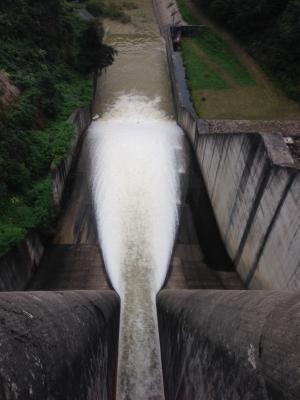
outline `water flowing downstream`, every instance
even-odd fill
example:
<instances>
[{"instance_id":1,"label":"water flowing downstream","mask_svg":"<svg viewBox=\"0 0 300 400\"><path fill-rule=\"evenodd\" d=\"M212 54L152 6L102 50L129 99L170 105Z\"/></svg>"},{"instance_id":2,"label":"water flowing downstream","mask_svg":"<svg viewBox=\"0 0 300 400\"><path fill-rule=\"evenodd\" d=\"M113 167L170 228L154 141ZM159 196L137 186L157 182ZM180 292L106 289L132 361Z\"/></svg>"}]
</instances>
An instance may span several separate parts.
<instances>
[{"instance_id":1,"label":"water flowing downstream","mask_svg":"<svg viewBox=\"0 0 300 400\"><path fill-rule=\"evenodd\" d=\"M91 182L99 239L106 268L113 286L121 297L121 310L117 388L117 400L159 400L164 398L155 298L166 277L178 223L178 208L180 200L180 187L179 176L184 166L179 153L183 153L182 133L173 118L171 96L163 43L156 26L150 0L141 0L137 9L133 12L131 25L125 25L107 22L107 41L119 51L112 67L102 76L98 86L95 110L102 117L93 123L88 134L88 143L90 151Z\"/></svg>"},{"instance_id":2,"label":"water flowing downstream","mask_svg":"<svg viewBox=\"0 0 300 400\"><path fill-rule=\"evenodd\" d=\"M119 352L118 399L163 399L163 387L161 373L160 352L156 316L155 296L165 279L170 258L177 225L178 173L180 166L176 161L176 150L181 144L181 132L174 121L168 120L160 110L158 101L135 95L122 95L109 112L104 114L101 120L93 124L89 137L92 155L93 190L97 222L104 259L112 284L121 297L121 315Z\"/></svg>"}]
</instances>

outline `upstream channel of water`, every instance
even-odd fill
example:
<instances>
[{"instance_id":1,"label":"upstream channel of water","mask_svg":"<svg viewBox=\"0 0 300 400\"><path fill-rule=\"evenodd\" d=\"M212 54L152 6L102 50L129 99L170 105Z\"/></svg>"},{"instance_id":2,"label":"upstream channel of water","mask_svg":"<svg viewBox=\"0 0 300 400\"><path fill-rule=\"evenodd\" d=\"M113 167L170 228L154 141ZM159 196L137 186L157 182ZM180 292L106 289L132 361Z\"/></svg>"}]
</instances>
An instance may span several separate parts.
<instances>
[{"instance_id":1,"label":"upstream channel of water","mask_svg":"<svg viewBox=\"0 0 300 400\"><path fill-rule=\"evenodd\" d=\"M178 153L183 152L182 133L174 120L164 44L161 38L154 18L151 0L139 0L137 9L132 12L132 24L105 22L107 32L106 41L119 51L114 63L99 79L96 98L95 111L101 118L92 124L88 136L91 164L91 180L98 234L106 268L112 284L121 297L121 310L117 388L117 400L159 400L164 398L155 298L166 276L178 222L178 205L180 197L179 173L184 167Z\"/></svg>"}]
</instances>

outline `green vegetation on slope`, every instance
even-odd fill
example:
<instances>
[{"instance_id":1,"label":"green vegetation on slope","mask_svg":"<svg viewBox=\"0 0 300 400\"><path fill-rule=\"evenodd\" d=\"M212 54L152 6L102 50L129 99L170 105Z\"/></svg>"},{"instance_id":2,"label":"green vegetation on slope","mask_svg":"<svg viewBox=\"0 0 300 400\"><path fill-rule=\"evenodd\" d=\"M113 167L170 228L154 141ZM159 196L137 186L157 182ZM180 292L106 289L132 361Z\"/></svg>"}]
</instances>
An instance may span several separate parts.
<instances>
[{"instance_id":1,"label":"green vegetation on slope","mask_svg":"<svg viewBox=\"0 0 300 400\"><path fill-rule=\"evenodd\" d=\"M90 0L85 3L86 8L93 16L103 18L109 18L115 20L119 20L124 23L130 22L130 16L126 12L126 10L130 11L136 9L137 5L131 1L127 1L117 2L105 0Z\"/></svg>"},{"instance_id":2,"label":"green vegetation on slope","mask_svg":"<svg viewBox=\"0 0 300 400\"><path fill-rule=\"evenodd\" d=\"M203 33L193 38L183 38L181 42L181 48L186 69L188 82L195 108L199 116L210 119L296 119L300 117L300 107L288 99L278 90L271 85L261 74L257 75L255 68L250 68L241 61L237 53L230 46L215 30L207 28ZM179 7L188 23L201 24L200 16L188 0L178 0Z\"/></svg>"},{"instance_id":3,"label":"green vegetation on slope","mask_svg":"<svg viewBox=\"0 0 300 400\"><path fill-rule=\"evenodd\" d=\"M210 30L206 30L205 32L198 37L194 39L194 43L200 47L209 57L209 58L224 70L237 84L242 85L248 85L255 84L255 82L248 71L241 63L225 42L218 37L215 33Z\"/></svg>"},{"instance_id":4,"label":"green vegetation on slope","mask_svg":"<svg viewBox=\"0 0 300 400\"><path fill-rule=\"evenodd\" d=\"M195 24L195 25L200 24L199 19L195 15L187 4L186 0L176 0L177 4L184 21L192 25Z\"/></svg>"},{"instance_id":5,"label":"green vegetation on slope","mask_svg":"<svg viewBox=\"0 0 300 400\"><path fill-rule=\"evenodd\" d=\"M290 97L300 102L300 73L300 0L266 0L262 1L250 0L204 0L193 0L195 5L203 8L206 12L232 32L241 40L246 44L249 51L279 83L283 87ZM185 1L186 0L179 0L179 4Z\"/></svg>"},{"instance_id":6,"label":"green vegetation on slope","mask_svg":"<svg viewBox=\"0 0 300 400\"><path fill-rule=\"evenodd\" d=\"M92 97L92 84L87 74L96 68L102 69L113 61L113 50L101 43L103 34L101 27L95 23L87 23L79 19L62 0L50 0L42 3L38 1L15 0L0 5L0 69L22 92L12 108L0 110L0 255L22 240L29 229L36 228L46 233L55 216L55 211L52 205L52 184L49 174L50 165L57 164L65 157L69 150L70 142L74 129L68 119L73 109L81 105L88 105Z\"/></svg>"},{"instance_id":7,"label":"green vegetation on slope","mask_svg":"<svg viewBox=\"0 0 300 400\"><path fill-rule=\"evenodd\" d=\"M183 56L185 61L185 65L188 71L189 83L191 91L197 91L203 89L225 89L229 87L225 80L212 70L198 55L195 49L192 45L193 39L184 38L181 43L182 47Z\"/></svg>"}]
</instances>

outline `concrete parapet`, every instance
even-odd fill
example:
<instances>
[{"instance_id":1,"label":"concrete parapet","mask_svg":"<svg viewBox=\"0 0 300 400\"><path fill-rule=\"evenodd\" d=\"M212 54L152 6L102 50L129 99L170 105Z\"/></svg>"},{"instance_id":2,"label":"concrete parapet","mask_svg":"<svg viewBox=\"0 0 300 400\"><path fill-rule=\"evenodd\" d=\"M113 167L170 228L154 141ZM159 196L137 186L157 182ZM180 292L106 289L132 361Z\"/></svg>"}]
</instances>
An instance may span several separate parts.
<instances>
[{"instance_id":1,"label":"concrete parapet","mask_svg":"<svg viewBox=\"0 0 300 400\"><path fill-rule=\"evenodd\" d=\"M115 398L115 382L117 359L118 327L119 321L119 297L111 291L104 292L88 291L70 292L30 292L0 293L0 398L4 400L40 400L44 399L67 400L111 400Z\"/></svg>"},{"instance_id":2,"label":"concrete parapet","mask_svg":"<svg viewBox=\"0 0 300 400\"><path fill-rule=\"evenodd\" d=\"M166 400L216 399L233 400L298 400L300 396L300 339L299 335L300 313L300 294L286 291L266 291L164 290L158 296L158 315Z\"/></svg>"}]
</instances>

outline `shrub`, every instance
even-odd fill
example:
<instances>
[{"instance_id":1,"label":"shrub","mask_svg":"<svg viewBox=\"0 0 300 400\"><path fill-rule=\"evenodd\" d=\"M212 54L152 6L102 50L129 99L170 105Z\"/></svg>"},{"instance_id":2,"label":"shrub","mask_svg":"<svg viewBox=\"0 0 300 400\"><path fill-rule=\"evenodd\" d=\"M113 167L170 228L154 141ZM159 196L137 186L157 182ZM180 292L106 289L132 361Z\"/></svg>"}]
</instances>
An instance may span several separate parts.
<instances>
[{"instance_id":1,"label":"shrub","mask_svg":"<svg viewBox=\"0 0 300 400\"><path fill-rule=\"evenodd\" d=\"M95 17L105 16L106 7L105 3L103 1L99 0L91 0L87 2L86 7L86 9Z\"/></svg>"},{"instance_id":2,"label":"shrub","mask_svg":"<svg viewBox=\"0 0 300 400\"><path fill-rule=\"evenodd\" d=\"M21 0L11 2L0 2L0 70L9 76L13 83L22 90L18 100L8 111L0 113L0 255L23 239L28 229L37 228L45 232L49 230L57 212L52 205L52 182L48 175L51 163L59 164L68 152L74 128L68 120L70 114L77 106L90 104L92 96L92 82L87 76L96 69L100 69L112 63L114 52L112 48L102 44L103 32L99 24L89 24L82 20L61 0L50 0L46 2Z\"/></svg>"}]
</instances>

